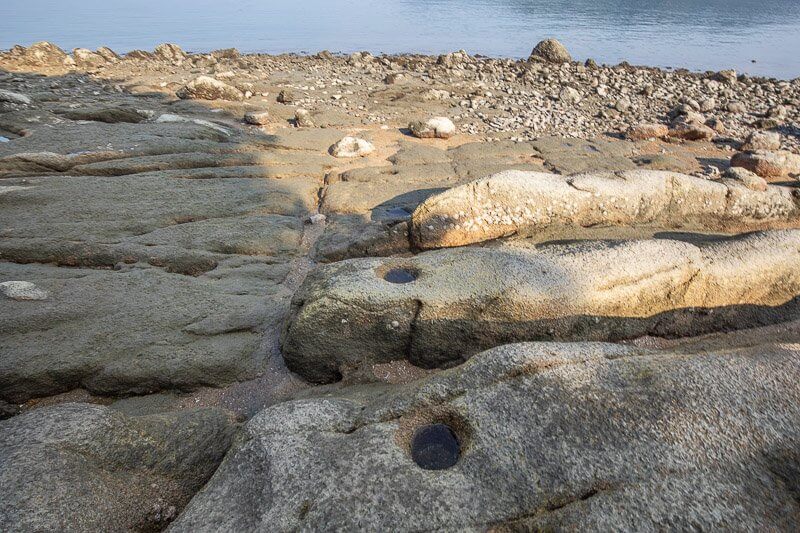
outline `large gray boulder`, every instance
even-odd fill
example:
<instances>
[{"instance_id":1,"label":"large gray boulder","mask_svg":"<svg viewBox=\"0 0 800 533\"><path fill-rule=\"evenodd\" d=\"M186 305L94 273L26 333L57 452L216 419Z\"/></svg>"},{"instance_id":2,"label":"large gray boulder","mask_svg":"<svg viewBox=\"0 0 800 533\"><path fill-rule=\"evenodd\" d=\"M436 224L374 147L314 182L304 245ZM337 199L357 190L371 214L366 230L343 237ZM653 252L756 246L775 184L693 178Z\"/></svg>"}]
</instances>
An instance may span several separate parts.
<instances>
[{"instance_id":1,"label":"large gray boulder","mask_svg":"<svg viewBox=\"0 0 800 533\"><path fill-rule=\"evenodd\" d=\"M264 410L247 424L241 445L231 451L206 487L191 502L170 529L171 533L213 531L530 531L797 530L800 525L797 497L800 486L800 349L797 344L777 344L697 356L592 343L560 344L537 343L505 346L479 355L460 367L408 385L390 389L355 389L330 397L292 401ZM431 424L449 425L451 448L412 445L422 428ZM422 469L412 458L427 450L434 461L455 450L457 462L447 470Z\"/></svg>"},{"instance_id":2,"label":"large gray boulder","mask_svg":"<svg viewBox=\"0 0 800 533\"><path fill-rule=\"evenodd\" d=\"M546 62L559 64L572 62L572 58L564 45L555 39L551 38L541 41L536 45L531 54L529 60L537 60Z\"/></svg>"},{"instance_id":3,"label":"large gray boulder","mask_svg":"<svg viewBox=\"0 0 800 533\"><path fill-rule=\"evenodd\" d=\"M565 244L533 248L523 242L496 247L447 249L423 253L410 258L358 259L328 265L311 274L295 294L283 341L283 354L289 368L314 382L330 382L360 371L370 372L370 366L404 358L424 368L450 366L481 350L509 342L528 340L618 340L650 335L677 337L781 321L797 315L800 298L800 229L759 233L702 245L674 240L651 240Z\"/></svg>"},{"instance_id":4,"label":"large gray boulder","mask_svg":"<svg viewBox=\"0 0 800 533\"><path fill-rule=\"evenodd\" d=\"M193 410L132 418L107 407L87 404L62 404L38 409L0 423L0 484L3 488L0 504L0 531L157 531L163 529L214 472L232 442L233 426L225 412L215 409Z\"/></svg>"},{"instance_id":5,"label":"large gray boulder","mask_svg":"<svg viewBox=\"0 0 800 533\"><path fill-rule=\"evenodd\" d=\"M800 223L800 195L790 187L771 186L762 192L749 189L736 180L712 181L672 172L645 170L586 174L566 176L536 172L506 171L453 188L429 198L414 211L412 218L412 238L415 245L424 249L464 245L516 234L528 235L560 228L565 229L605 226L652 226L664 228L708 231L741 232L767 228L771 224Z\"/></svg>"}]
</instances>

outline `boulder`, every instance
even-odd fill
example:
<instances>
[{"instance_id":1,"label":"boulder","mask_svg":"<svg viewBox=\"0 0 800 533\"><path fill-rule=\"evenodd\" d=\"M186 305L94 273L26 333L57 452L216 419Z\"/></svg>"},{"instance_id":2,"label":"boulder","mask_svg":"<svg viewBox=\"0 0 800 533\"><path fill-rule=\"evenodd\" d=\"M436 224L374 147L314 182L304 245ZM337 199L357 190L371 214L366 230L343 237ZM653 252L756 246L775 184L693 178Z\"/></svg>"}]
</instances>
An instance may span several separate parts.
<instances>
[{"instance_id":1,"label":"boulder","mask_svg":"<svg viewBox=\"0 0 800 533\"><path fill-rule=\"evenodd\" d=\"M731 160L731 166L745 168L764 178L775 178L790 175L800 175L800 155L785 151L772 151L759 149L751 151L741 152L734 155Z\"/></svg>"},{"instance_id":2,"label":"boulder","mask_svg":"<svg viewBox=\"0 0 800 533\"><path fill-rule=\"evenodd\" d=\"M581 101L582 97L579 91L572 87L563 87L559 94L559 100L569 105L575 105Z\"/></svg>"},{"instance_id":3,"label":"boulder","mask_svg":"<svg viewBox=\"0 0 800 533\"><path fill-rule=\"evenodd\" d=\"M669 133L669 129L665 124L651 123L640 123L629 127L626 133L626 138L636 141L652 139L659 139L666 138Z\"/></svg>"},{"instance_id":4,"label":"boulder","mask_svg":"<svg viewBox=\"0 0 800 533\"><path fill-rule=\"evenodd\" d=\"M58 67L71 66L73 61L61 48L51 43L44 41L40 41L24 49L22 56L22 62L32 66L39 66Z\"/></svg>"},{"instance_id":5,"label":"boulder","mask_svg":"<svg viewBox=\"0 0 800 533\"><path fill-rule=\"evenodd\" d=\"M373 152L376 148L368 141L355 137L347 136L331 146L330 151L331 155L338 158L344 158L363 157Z\"/></svg>"},{"instance_id":6,"label":"boulder","mask_svg":"<svg viewBox=\"0 0 800 533\"><path fill-rule=\"evenodd\" d=\"M537 44L530 55L529 60L535 60L558 64L572 62L572 58L567 50L562 43L555 39L550 38L542 41Z\"/></svg>"},{"instance_id":7,"label":"boulder","mask_svg":"<svg viewBox=\"0 0 800 533\"><path fill-rule=\"evenodd\" d=\"M715 137L716 133L713 129L706 125L702 115L691 113L680 116L672 122L669 132L670 137L693 141L704 140L711 140Z\"/></svg>"},{"instance_id":8,"label":"boulder","mask_svg":"<svg viewBox=\"0 0 800 533\"><path fill-rule=\"evenodd\" d=\"M767 150L779 150L781 145L781 138L779 132L773 132L753 131L747 138L741 148L744 151Z\"/></svg>"},{"instance_id":9,"label":"boulder","mask_svg":"<svg viewBox=\"0 0 800 533\"><path fill-rule=\"evenodd\" d=\"M111 529L122 531L158 531L167 526L194 494L212 475L232 442L233 425L224 411L210 409L182 411L160 415L132 417L99 405L69 403L33 410L0 423L0 484L5 488L0 503L0 528L4 531L104 531Z\"/></svg>"},{"instance_id":10,"label":"boulder","mask_svg":"<svg viewBox=\"0 0 800 533\"><path fill-rule=\"evenodd\" d=\"M157 46L154 50L154 57L161 60L173 62L180 62L189 56L177 45L169 43L164 43Z\"/></svg>"},{"instance_id":11,"label":"boulder","mask_svg":"<svg viewBox=\"0 0 800 533\"><path fill-rule=\"evenodd\" d=\"M253 125L264 125L269 124L270 120L270 115L268 111L251 111L244 114L244 122Z\"/></svg>"},{"instance_id":12,"label":"boulder","mask_svg":"<svg viewBox=\"0 0 800 533\"><path fill-rule=\"evenodd\" d=\"M179 98L184 99L223 100L227 100L240 101L244 99L244 94L238 89L223 82L207 76L200 76L190 82L176 93Z\"/></svg>"},{"instance_id":13,"label":"boulder","mask_svg":"<svg viewBox=\"0 0 800 533\"><path fill-rule=\"evenodd\" d=\"M762 192L767 191L768 187L768 183L765 179L746 169L741 167L731 167L725 171L725 177L739 181L750 190Z\"/></svg>"},{"instance_id":14,"label":"boulder","mask_svg":"<svg viewBox=\"0 0 800 533\"><path fill-rule=\"evenodd\" d=\"M536 172L506 171L446 191L430 197L415 210L412 216L412 238L417 247L425 249L462 245L490 240L514 234L529 235L552 232L555 238L568 238L573 229L597 226L648 226L720 231L733 231L762 228L765 224L797 221L800 216L800 203L789 187L770 186L766 193L755 194L736 182L716 182L672 172L643 170L633 170L614 173L582 174L567 176Z\"/></svg>"},{"instance_id":15,"label":"boulder","mask_svg":"<svg viewBox=\"0 0 800 533\"><path fill-rule=\"evenodd\" d=\"M294 102L295 98L292 90L290 89L282 89L279 93L276 99L278 103L289 104Z\"/></svg>"},{"instance_id":16,"label":"boulder","mask_svg":"<svg viewBox=\"0 0 800 533\"><path fill-rule=\"evenodd\" d=\"M374 387L288 402L265 409L246 425L241 443L230 452L214 476L170 528L173 533L205 531L594 531L723 530L790 531L800 527L797 499L797 473L800 469L800 351L797 344L777 344L697 355L594 343L560 344L532 343L505 346L484 353L459 367L392 389ZM428 427L445 430L426 444L418 441ZM425 451L435 464L419 461Z\"/></svg>"},{"instance_id":17,"label":"boulder","mask_svg":"<svg viewBox=\"0 0 800 533\"><path fill-rule=\"evenodd\" d=\"M100 54L84 48L77 48L73 50L73 57L76 67L83 69L95 69L106 64L107 60Z\"/></svg>"},{"instance_id":18,"label":"boulder","mask_svg":"<svg viewBox=\"0 0 800 533\"><path fill-rule=\"evenodd\" d=\"M521 243L483 248L470 247L427 252L409 258L355 259L327 265L310 274L294 296L282 343L284 358L289 368L312 382L331 382L351 374L356 377L374 365L404 358L422 368L449 367L480 351L507 342L530 340L622 340L649 335L671 337L695 335L711 331L741 328L800 317L800 230L780 230L700 246L677 240L600 241L535 247Z\"/></svg>"},{"instance_id":19,"label":"boulder","mask_svg":"<svg viewBox=\"0 0 800 533\"><path fill-rule=\"evenodd\" d=\"M414 121L409 124L409 129L414 136L420 138L436 138L447 139L453 136L456 132L456 127L450 119L445 117L434 117L424 121Z\"/></svg>"},{"instance_id":20,"label":"boulder","mask_svg":"<svg viewBox=\"0 0 800 533\"><path fill-rule=\"evenodd\" d=\"M104 58L107 62L114 63L118 62L121 58L118 54L108 47L99 47L96 51L97 54Z\"/></svg>"},{"instance_id":21,"label":"boulder","mask_svg":"<svg viewBox=\"0 0 800 533\"><path fill-rule=\"evenodd\" d=\"M298 127L315 127L311 114L308 110L304 109L297 109L295 112L295 122Z\"/></svg>"}]
</instances>

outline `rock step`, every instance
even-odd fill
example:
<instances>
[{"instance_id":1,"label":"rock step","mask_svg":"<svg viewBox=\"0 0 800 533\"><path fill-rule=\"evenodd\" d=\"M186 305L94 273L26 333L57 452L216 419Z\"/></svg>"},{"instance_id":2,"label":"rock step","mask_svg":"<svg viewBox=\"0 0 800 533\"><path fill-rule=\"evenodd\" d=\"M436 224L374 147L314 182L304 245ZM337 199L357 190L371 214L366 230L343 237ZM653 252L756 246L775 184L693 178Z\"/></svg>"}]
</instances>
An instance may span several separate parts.
<instances>
[{"instance_id":1,"label":"rock step","mask_svg":"<svg viewBox=\"0 0 800 533\"><path fill-rule=\"evenodd\" d=\"M613 241L553 245L537 248L510 245L487 248L461 248L426 252L410 258L358 259L327 265L312 273L295 294L283 341L283 354L289 368L313 382L330 382L373 365L403 358L424 368L452 366L480 350L508 342L531 340L620 340L645 336L680 337L786 321L800 313L800 229L759 233L698 245L673 240ZM398 269L412 277L408 283L396 283L386 277Z\"/></svg>"}]
</instances>

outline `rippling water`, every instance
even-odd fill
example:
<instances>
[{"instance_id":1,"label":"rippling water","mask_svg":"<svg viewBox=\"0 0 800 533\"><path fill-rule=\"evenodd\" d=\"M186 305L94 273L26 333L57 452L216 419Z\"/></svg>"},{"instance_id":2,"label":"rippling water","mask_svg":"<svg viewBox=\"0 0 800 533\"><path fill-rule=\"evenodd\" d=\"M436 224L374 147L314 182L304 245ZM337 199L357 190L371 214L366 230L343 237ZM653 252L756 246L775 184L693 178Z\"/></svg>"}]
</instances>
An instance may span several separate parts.
<instances>
[{"instance_id":1,"label":"rippling water","mask_svg":"<svg viewBox=\"0 0 800 533\"><path fill-rule=\"evenodd\" d=\"M366 50L376 53L418 52L439 53L464 48L469 52L495 56L526 57L536 42L551 35L561 39L577 59L593 58L602 63L617 63L624 60L637 64L705 70L732 68L752 74L789 78L800 77L800 0L319 0L0 0L0 48L48 39L65 48L109 46L121 52L137 48L151 49L162 41L176 42L191 52L234 46L245 52L314 52L324 49L343 52Z\"/></svg>"}]
</instances>

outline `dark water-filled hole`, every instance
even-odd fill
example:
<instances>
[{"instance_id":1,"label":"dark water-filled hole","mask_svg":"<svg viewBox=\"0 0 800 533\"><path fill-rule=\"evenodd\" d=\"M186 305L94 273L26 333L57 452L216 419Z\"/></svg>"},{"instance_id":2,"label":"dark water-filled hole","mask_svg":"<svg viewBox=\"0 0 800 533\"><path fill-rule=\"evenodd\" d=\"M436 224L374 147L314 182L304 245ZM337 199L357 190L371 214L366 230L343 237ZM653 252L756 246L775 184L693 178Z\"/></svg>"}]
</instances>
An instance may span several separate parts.
<instances>
[{"instance_id":1,"label":"dark water-filled hole","mask_svg":"<svg viewBox=\"0 0 800 533\"><path fill-rule=\"evenodd\" d=\"M411 445L411 453L413 461L422 468L428 470L440 470L450 468L456 464L460 455L460 444L454 432L448 425L440 423L421 426L414 434Z\"/></svg>"},{"instance_id":2,"label":"dark water-filled hole","mask_svg":"<svg viewBox=\"0 0 800 533\"><path fill-rule=\"evenodd\" d=\"M404 284L414 282L417 278L417 274L411 270L400 268L394 268L389 270L384 274L383 279L388 282L398 284Z\"/></svg>"}]
</instances>

